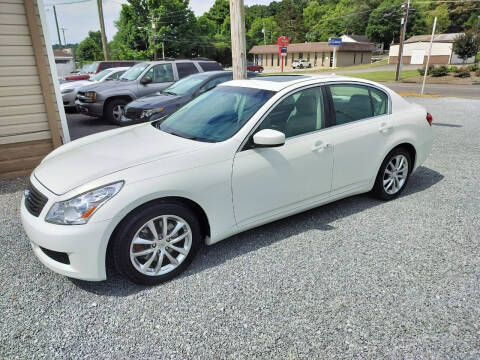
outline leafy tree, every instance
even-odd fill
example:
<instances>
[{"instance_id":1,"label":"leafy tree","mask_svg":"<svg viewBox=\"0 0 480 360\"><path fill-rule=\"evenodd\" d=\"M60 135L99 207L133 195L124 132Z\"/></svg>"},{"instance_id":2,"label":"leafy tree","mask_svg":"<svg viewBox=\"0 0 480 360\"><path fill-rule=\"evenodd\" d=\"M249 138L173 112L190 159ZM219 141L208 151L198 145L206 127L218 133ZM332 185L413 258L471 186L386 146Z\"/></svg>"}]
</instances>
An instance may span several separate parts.
<instances>
[{"instance_id":1,"label":"leafy tree","mask_svg":"<svg viewBox=\"0 0 480 360\"><path fill-rule=\"evenodd\" d=\"M442 33L446 31L449 27L451 23L449 15L448 5L444 3L439 5L433 9L426 12L426 20L427 28L430 34L433 27L434 18L437 17L436 33Z\"/></svg>"},{"instance_id":2,"label":"leafy tree","mask_svg":"<svg viewBox=\"0 0 480 360\"><path fill-rule=\"evenodd\" d=\"M100 45L97 43L96 38L97 33L100 33L100 31L97 32L89 31L89 36L79 43L76 52L76 57L81 63L91 61L103 60L103 53L101 43L100 39Z\"/></svg>"},{"instance_id":3,"label":"leafy tree","mask_svg":"<svg viewBox=\"0 0 480 360\"><path fill-rule=\"evenodd\" d=\"M278 25L279 29L279 35L283 36L287 36L291 42L301 42L305 41L305 29L303 23L303 15L302 11L296 4L293 0L282 0L280 4L278 12L274 16L275 20Z\"/></svg>"},{"instance_id":4,"label":"leafy tree","mask_svg":"<svg viewBox=\"0 0 480 360\"><path fill-rule=\"evenodd\" d=\"M259 45L264 44L264 34L262 31L265 25L265 39L267 44L276 44L276 41L279 36L278 30L278 26L273 16L263 18L256 18L253 22L250 28L247 33L247 37L248 37L252 45Z\"/></svg>"},{"instance_id":5,"label":"leafy tree","mask_svg":"<svg viewBox=\"0 0 480 360\"><path fill-rule=\"evenodd\" d=\"M453 51L465 62L469 58L476 55L479 50L480 45L478 37L474 33L469 31L462 35L458 36L455 40L453 44Z\"/></svg>"}]
</instances>

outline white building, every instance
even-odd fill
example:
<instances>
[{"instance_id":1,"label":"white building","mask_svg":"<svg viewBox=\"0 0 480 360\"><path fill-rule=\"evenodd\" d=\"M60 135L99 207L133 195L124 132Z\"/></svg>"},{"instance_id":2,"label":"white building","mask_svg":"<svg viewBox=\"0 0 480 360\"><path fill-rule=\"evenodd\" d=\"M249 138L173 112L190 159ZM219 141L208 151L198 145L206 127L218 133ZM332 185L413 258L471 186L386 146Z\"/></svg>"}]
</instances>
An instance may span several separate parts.
<instances>
[{"instance_id":1,"label":"white building","mask_svg":"<svg viewBox=\"0 0 480 360\"><path fill-rule=\"evenodd\" d=\"M57 72L59 78L69 74L75 70L75 66L73 54L71 49L65 49L61 50L54 50L54 55Z\"/></svg>"},{"instance_id":2,"label":"white building","mask_svg":"<svg viewBox=\"0 0 480 360\"><path fill-rule=\"evenodd\" d=\"M430 60L430 64L469 64L474 63L476 57L471 57L464 62L453 51L453 41L463 33L451 33L449 34L439 34L434 36ZM427 59L430 43L431 35L417 35L419 36L414 36L405 41L404 46L402 60L402 64L425 64ZM399 44L390 45L389 56L389 64L394 64L398 63L398 58Z\"/></svg>"}]
</instances>

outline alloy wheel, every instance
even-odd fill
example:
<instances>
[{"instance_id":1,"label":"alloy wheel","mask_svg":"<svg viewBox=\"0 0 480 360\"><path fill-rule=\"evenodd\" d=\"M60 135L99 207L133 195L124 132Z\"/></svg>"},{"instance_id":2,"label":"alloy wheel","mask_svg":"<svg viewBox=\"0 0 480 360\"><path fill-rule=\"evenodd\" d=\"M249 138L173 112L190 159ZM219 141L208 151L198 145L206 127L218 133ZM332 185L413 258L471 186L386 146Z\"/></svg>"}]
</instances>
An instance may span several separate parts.
<instances>
[{"instance_id":1,"label":"alloy wheel","mask_svg":"<svg viewBox=\"0 0 480 360\"><path fill-rule=\"evenodd\" d=\"M124 112L124 105L117 105L113 107L112 111L113 119L116 121L120 121L122 116Z\"/></svg>"},{"instance_id":2,"label":"alloy wheel","mask_svg":"<svg viewBox=\"0 0 480 360\"><path fill-rule=\"evenodd\" d=\"M145 275L152 276L162 275L170 272L177 268L187 257L192 245L192 232L188 223L180 217L173 215L163 215L150 220L140 227L132 239L130 249L130 259L136 270Z\"/></svg>"},{"instance_id":3,"label":"alloy wheel","mask_svg":"<svg viewBox=\"0 0 480 360\"><path fill-rule=\"evenodd\" d=\"M404 155L400 154L393 157L389 162L385 168L383 179L383 186L386 193L390 195L393 195L399 192L402 188L407 180L409 168L408 159Z\"/></svg>"}]
</instances>

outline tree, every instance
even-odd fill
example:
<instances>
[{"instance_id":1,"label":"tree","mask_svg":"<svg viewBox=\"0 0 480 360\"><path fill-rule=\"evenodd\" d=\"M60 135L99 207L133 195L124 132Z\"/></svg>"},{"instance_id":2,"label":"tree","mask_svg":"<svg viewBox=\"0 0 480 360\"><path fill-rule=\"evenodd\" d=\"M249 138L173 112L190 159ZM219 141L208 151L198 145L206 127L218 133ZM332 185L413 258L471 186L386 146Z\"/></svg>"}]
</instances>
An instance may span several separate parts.
<instances>
[{"instance_id":1,"label":"tree","mask_svg":"<svg viewBox=\"0 0 480 360\"><path fill-rule=\"evenodd\" d=\"M277 23L272 16L264 18L258 18L254 20L250 28L247 33L247 37L249 38L251 46L264 44L264 35L261 29L265 29L265 39L267 44L276 44L277 39L279 36Z\"/></svg>"},{"instance_id":2,"label":"tree","mask_svg":"<svg viewBox=\"0 0 480 360\"><path fill-rule=\"evenodd\" d=\"M98 43L97 33L100 34L100 31L95 32L93 31L89 31L89 36L80 42L76 50L76 57L81 63L85 62L103 60L103 53L101 43L101 36L100 39L100 43Z\"/></svg>"},{"instance_id":3,"label":"tree","mask_svg":"<svg viewBox=\"0 0 480 360\"><path fill-rule=\"evenodd\" d=\"M427 28L430 34L433 27L434 18L437 17L436 33L442 33L446 31L449 27L451 23L449 16L448 5L444 3L439 5L433 9L426 12L426 20Z\"/></svg>"},{"instance_id":4,"label":"tree","mask_svg":"<svg viewBox=\"0 0 480 360\"><path fill-rule=\"evenodd\" d=\"M479 50L479 46L480 46L478 37L474 33L469 31L462 35L458 36L455 40L453 44L453 52L457 54L459 58L461 58L465 62L469 58L475 56Z\"/></svg>"}]
</instances>

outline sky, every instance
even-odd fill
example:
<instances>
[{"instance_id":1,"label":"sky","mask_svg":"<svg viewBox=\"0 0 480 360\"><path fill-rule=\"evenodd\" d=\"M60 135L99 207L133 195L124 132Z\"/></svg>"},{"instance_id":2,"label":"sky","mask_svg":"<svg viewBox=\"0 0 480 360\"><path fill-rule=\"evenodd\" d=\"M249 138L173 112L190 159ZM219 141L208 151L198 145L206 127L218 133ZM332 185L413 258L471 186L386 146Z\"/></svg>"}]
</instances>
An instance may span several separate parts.
<instances>
[{"instance_id":1,"label":"sky","mask_svg":"<svg viewBox=\"0 0 480 360\"><path fill-rule=\"evenodd\" d=\"M53 9L52 4L56 4L56 10L59 28L65 28L65 38L67 43L78 43L87 37L89 30L98 30L100 29L96 0L85 0L76 4L60 4L79 0L44 0L47 21L51 39L53 44L58 43L58 39ZM107 40L111 41L117 30L114 23L119 17L122 3L127 3L127 0L103 0L103 9ZM196 16L200 16L210 8L215 0L190 0L190 6ZM263 4L268 4L272 0L244 0L244 5ZM60 31L61 40L63 45L64 41L63 32Z\"/></svg>"}]
</instances>

